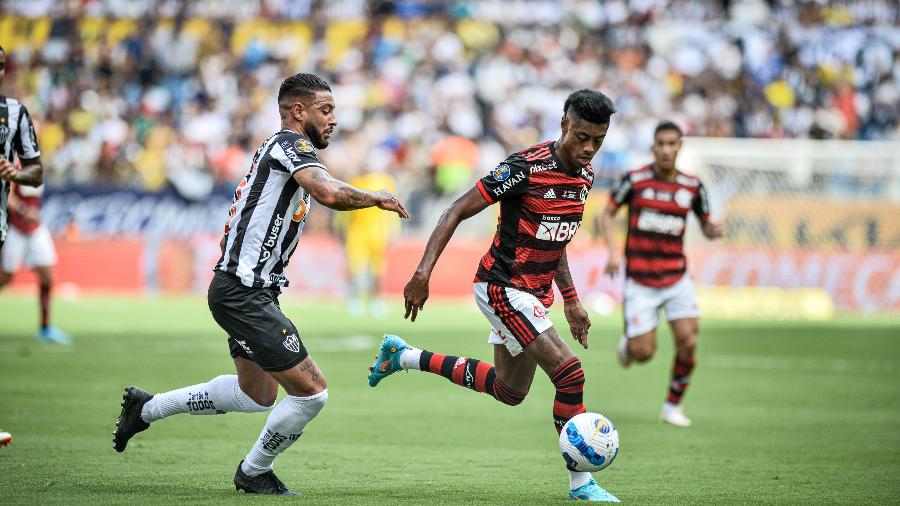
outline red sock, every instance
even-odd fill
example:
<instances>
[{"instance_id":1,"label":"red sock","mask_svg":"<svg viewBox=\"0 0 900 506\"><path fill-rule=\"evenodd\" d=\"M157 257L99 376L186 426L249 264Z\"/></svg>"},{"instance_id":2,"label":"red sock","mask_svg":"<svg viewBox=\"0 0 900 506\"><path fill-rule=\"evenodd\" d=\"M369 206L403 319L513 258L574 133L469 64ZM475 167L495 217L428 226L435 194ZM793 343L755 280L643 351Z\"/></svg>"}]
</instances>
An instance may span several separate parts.
<instances>
[{"instance_id":1,"label":"red sock","mask_svg":"<svg viewBox=\"0 0 900 506\"><path fill-rule=\"evenodd\" d=\"M40 299L41 321L41 327L42 329L46 328L49 324L50 302L51 284L40 284Z\"/></svg>"},{"instance_id":2,"label":"red sock","mask_svg":"<svg viewBox=\"0 0 900 506\"><path fill-rule=\"evenodd\" d=\"M690 381L690 376L696 363L696 357L692 357L687 361L682 361L676 356L675 361L673 366L672 377L667 401L673 404L679 404L683 397Z\"/></svg>"},{"instance_id":3,"label":"red sock","mask_svg":"<svg viewBox=\"0 0 900 506\"><path fill-rule=\"evenodd\" d=\"M576 356L561 364L549 377L556 388L556 393L553 406L553 414L554 422L557 433L561 432L562 428L568 420L578 414L587 412L583 402L583 393L585 378L581 363Z\"/></svg>"},{"instance_id":4,"label":"red sock","mask_svg":"<svg viewBox=\"0 0 900 506\"><path fill-rule=\"evenodd\" d=\"M443 376L458 385L480 392L487 393L499 401L509 405L516 405L522 402L528 392L522 393L511 390L496 377L495 369L491 364L475 359L444 355L423 350L420 359L420 370Z\"/></svg>"}]
</instances>

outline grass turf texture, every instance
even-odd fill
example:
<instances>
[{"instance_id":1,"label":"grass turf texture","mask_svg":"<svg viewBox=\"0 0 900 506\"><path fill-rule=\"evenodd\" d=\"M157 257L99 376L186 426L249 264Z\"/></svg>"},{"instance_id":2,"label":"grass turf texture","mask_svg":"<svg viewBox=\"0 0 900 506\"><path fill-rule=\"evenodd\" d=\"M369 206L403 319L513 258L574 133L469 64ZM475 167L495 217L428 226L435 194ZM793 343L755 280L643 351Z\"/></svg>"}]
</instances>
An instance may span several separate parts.
<instances>
[{"instance_id":1,"label":"grass turf texture","mask_svg":"<svg viewBox=\"0 0 900 506\"><path fill-rule=\"evenodd\" d=\"M900 433L895 426L900 404L900 325L897 320L843 319L827 323L703 321L698 363L685 405L695 424L688 430L662 425L657 418L666 391L672 353L668 330L661 331L657 356L649 365L623 370L613 362L619 319L594 317L589 351L579 350L587 375L585 398L588 409L609 415L620 431L621 449L615 464L595 476L602 485L628 504L836 503L890 503L900 494ZM38 344L34 341L35 301L30 296L3 294L0 305L0 426L14 434L14 443L0 450L0 504L281 503L283 498L246 497L231 485L234 469L260 431L267 413L199 417L181 415L162 421L134 438L124 454L114 453L111 436L123 388L134 383L154 393L208 380L217 375L234 372L224 339L201 298L173 297L143 299L90 297L56 303L55 320L76 339L72 348ZM485 321L472 305L431 302L415 325L403 321L396 300L389 320L350 319L338 303L315 304L286 299L284 307L329 380L330 403L298 442L276 460L276 472L289 487L302 493L299 501L318 504L547 504L567 501L567 479L551 422L552 386L540 371L525 403L513 408L424 372L397 373L372 390L365 381L381 332L394 332L429 350L491 360ZM552 316L571 343L560 306Z\"/></svg>"}]
</instances>

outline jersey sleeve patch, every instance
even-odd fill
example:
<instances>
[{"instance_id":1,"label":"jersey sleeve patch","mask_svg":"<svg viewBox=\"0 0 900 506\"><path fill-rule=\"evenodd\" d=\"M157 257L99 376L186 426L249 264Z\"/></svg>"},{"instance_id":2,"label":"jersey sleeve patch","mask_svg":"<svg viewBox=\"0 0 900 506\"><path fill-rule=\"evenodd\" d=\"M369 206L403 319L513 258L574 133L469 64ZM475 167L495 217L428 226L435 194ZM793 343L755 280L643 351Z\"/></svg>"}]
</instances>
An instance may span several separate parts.
<instances>
[{"instance_id":1,"label":"jersey sleeve patch","mask_svg":"<svg viewBox=\"0 0 900 506\"><path fill-rule=\"evenodd\" d=\"M624 204L625 204L630 200L633 193L633 186L630 173L626 173L612 189L610 196L610 203L613 204L616 209Z\"/></svg>"},{"instance_id":2,"label":"jersey sleeve patch","mask_svg":"<svg viewBox=\"0 0 900 506\"><path fill-rule=\"evenodd\" d=\"M698 188L693 203L693 211L701 222L702 223L709 221L710 209L708 194L704 185L698 182Z\"/></svg>"},{"instance_id":3,"label":"jersey sleeve patch","mask_svg":"<svg viewBox=\"0 0 900 506\"><path fill-rule=\"evenodd\" d=\"M485 176L478 181L476 185L481 193L490 203L519 196L526 192L528 184L528 167L519 156L512 156L494 168Z\"/></svg>"},{"instance_id":4,"label":"jersey sleeve patch","mask_svg":"<svg viewBox=\"0 0 900 506\"><path fill-rule=\"evenodd\" d=\"M279 162L280 167L275 168L292 173L311 166L317 166L325 169L325 166L320 162L310 141L302 137L295 135L289 135L278 141L271 151L271 156Z\"/></svg>"},{"instance_id":5,"label":"jersey sleeve patch","mask_svg":"<svg viewBox=\"0 0 900 506\"><path fill-rule=\"evenodd\" d=\"M21 110L19 123L13 144L17 153L22 160L28 160L36 158L40 156L40 152L33 122L24 104L20 104Z\"/></svg>"}]
</instances>

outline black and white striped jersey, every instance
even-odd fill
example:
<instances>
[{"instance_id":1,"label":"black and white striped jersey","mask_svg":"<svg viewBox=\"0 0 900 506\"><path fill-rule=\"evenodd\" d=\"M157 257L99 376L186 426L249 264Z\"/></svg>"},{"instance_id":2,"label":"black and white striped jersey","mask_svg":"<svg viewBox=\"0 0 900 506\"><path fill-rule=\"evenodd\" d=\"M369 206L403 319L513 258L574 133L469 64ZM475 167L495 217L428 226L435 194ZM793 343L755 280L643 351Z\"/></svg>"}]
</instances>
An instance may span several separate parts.
<instances>
[{"instance_id":1,"label":"black and white striped jersey","mask_svg":"<svg viewBox=\"0 0 900 506\"><path fill-rule=\"evenodd\" d=\"M27 160L39 157L40 153L33 123L25 106L17 100L0 95L0 156L14 163L17 156L20 160ZM3 179L0 183L0 242L5 240L8 224L8 196L10 189L10 181Z\"/></svg>"},{"instance_id":2,"label":"black and white striped jersey","mask_svg":"<svg viewBox=\"0 0 900 506\"><path fill-rule=\"evenodd\" d=\"M297 245L310 208L310 197L292 176L296 171L315 166L325 168L318 159L314 148L308 139L286 128L266 140L256 152L249 171L237 187L225 227L225 245L223 254L214 269L236 275L245 286L256 288L289 285L283 271Z\"/></svg>"}]
</instances>

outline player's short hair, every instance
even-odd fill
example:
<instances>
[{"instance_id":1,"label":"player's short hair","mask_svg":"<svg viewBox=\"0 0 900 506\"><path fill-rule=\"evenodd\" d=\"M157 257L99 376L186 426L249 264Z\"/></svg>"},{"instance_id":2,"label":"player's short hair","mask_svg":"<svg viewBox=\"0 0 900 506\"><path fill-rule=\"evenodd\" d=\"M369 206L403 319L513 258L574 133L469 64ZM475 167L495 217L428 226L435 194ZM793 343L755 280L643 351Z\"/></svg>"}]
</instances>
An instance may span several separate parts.
<instances>
[{"instance_id":1,"label":"player's short hair","mask_svg":"<svg viewBox=\"0 0 900 506\"><path fill-rule=\"evenodd\" d=\"M317 91L332 91L327 82L314 74L302 73L297 73L285 79L280 86L278 94L278 103L281 104L285 98L292 97L297 97L305 100L314 97Z\"/></svg>"},{"instance_id":2,"label":"player's short hair","mask_svg":"<svg viewBox=\"0 0 900 506\"><path fill-rule=\"evenodd\" d=\"M684 134L681 128L677 124L672 121L665 120L658 123L654 131L654 138L658 134L663 131L673 131L677 133L679 137L682 137Z\"/></svg>"},{"instance_id":3,"label":"player's short hair","mask_svg":"<svg viewBox=\"0 0 900 506\"><path fill-rule=\"evenodd\" d=\"M615 106L610 98L601 92L589 89L581 89L570 94L567 98L564 104L564 115L569 113L570 108L574 115L588 122L598 124L609 124L611 116L616 112Z\"/></svg>"}]
</instances>

